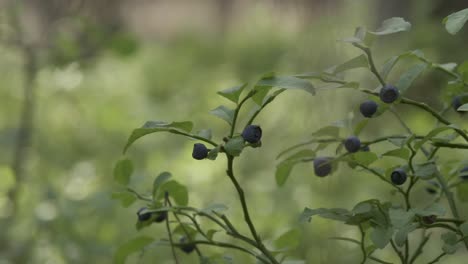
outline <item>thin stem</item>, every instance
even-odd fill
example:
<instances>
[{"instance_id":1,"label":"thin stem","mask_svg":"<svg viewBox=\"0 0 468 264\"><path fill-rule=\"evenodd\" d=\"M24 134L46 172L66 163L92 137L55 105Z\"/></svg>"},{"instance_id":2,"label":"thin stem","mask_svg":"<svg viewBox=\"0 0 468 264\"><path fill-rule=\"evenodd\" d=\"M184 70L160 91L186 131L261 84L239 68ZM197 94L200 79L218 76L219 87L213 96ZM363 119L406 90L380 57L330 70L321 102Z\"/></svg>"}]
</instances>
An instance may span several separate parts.
<instances>
[{"instance_id":1,"label":"thin stem","mask_svg":"<svg viewBox=\"0 0 468 264\"><path fill-rule=\"evenodd\" d=\"M238 182L234 175L233 166L234 157L226 153L227 159L227 175L231 180L235 187L238 193L244 215L244 219L248 226L253 237L257 244L258 249L274 264L279 264L279 263L264 245L261 239L256 230L249 213L248 208L243 189Z\"/></svg>"},{"instance_id":2,"label":"thin stem","mask_svg":"<svg viewBox=\"0 0 468 264\"><path fill-rule=\"evenodd\" d=\"M423 235L424 237L415 251L412 257L411 258L409 263L412 264L413 264L417 257L423 253L423 249L425 245L426 245L429 240L429 239L432 234L428 234L426 237L423 232Z\"/></svg>"},{"instance_id":3,"label":"thin stem","mask_svg":"<svg viewBox=\"0 0 468 264\"><path fill-rule=\"evenodd\" d=\"M269 264L268 260L264 259L261 255L256 254L256 253L242 247L236 245L223 242L213 241L194 240L196 241L192 241L190 242L196 245L209 245L218 247L235 249L246 253L252 256L253 256L262 262L262 263ZM180 244L176 243L175 246L183 246L183 244Z\"/></svg>"},{"instance_id":4,"label":"thin stem","mask_svg":"<svg viewBox=\"0 0 468 264\"><path fill-rule=\"evenodd\" d=\"M128 186L126 190L129 192L130 192L135 195L138 199L149 202L153 202L153 200L149 198L145 197L141 195L136 191L129 187Z\"/></svg>"},{"instance_id":5,"label":"thin stem","mask_svg":"<svg viewBox=\"0 0 468 264\"><path fill-rule=\"evenodd\" d=\"M203 137L196 135L195 135L188 133L183 132L178 130L172 129L171 129L168 131L174 134L177 134L192 138L200 140L212 145L212 146L216 147L218 146L215 142Z\"/></svg>"},{"instance_id":6,"label":"thin stem","mask_svg":"<svg viewBox=\"0 0 468 264\"><path fill-rule=\"evenodd\" d=\"M229 136L231 139L235 131L236 121L237 121L238 115L243 104L256 93L256 91L252 91L244 97L241 101L236 108L234 113L233 118L232 124Z\"/></svg>"},{"instance_id":7,"label":"thin stem","mask_svg":"<svg viewBox=\"0 0 468 264\"><path fill-rule=\"evenodd\" d=\"M367 255L365 245L365 233L361 225L359 225L359 228L361 236L360 247L361 245L361 250L363 254L363 258L361 262L361 264L363 264L365 263L367 259Z\"/></svg>"},{"instance_id":8,"label":"thin stem","mask_svg":"<svg viewBox=\"0 0 468 264\"><path fill-rule=\"evenodd\" d=\"M354 46L362 50L367 56L369 63L371 72L375 75L383 87L384 86L386 85L384 80L383 79L380 75L377 69L373 60L372 54L370 49L361 45L357 43L353 43Z\"/></svg>"},{"instance_id":9,"label":"thin stem","mask_svg":"<svg viewBox=\"0 0 468 264\"><path fill-rule=\"evenodd\" d=\"M174 262L177 264L179 263L177 257L175 250L174 244L170 227L169 222L169 214L167 214L167 216L165 220L166 224L166 228L168 235L171 246L172 254L173 254ZM168 200L168 193L166 190L165 195L165 206L167 206Z\"/></svg>"},{"instance_id":10,"label":"thin stem","mask_svg":"<svg viewBox=\"0 0 468 264\"><path fill-rule=\"evenodd\" d=\"M178 216L174 211L173 214L180 226L184 233L186 237L189 241L191 243L193 243L193 240L189 233L186 229L182 223L182 222ZM196 251L198 256L201 257L202 257L202 254L200 250L195 245L195 251ZM167 203L171 208L172 206L172 204L169 198L167 198Z\"/></svg>"},{"instance_id":11,"label":"thin stem","mask_svg":"<svg viewBox=\"0 0 468 264\"><path fill-rule=\"evenodd\" d=\"M247 125L251 125L255 119L261 111L262 110L269 104L280 94L284 91L285 90L283 90L274 95L270 96L262 105L259 109L254 112L254 113L250 118L247 123Z\"/></svg>"},{"instance_id":12,"label":"thin stem","mask_svg":"<svg viewBox=\"0 0 468 264\"><path fill-rule=\"evenodd\" d=\"M444 252L439 255L433 260L429 262L428 263L428 264L432 264L437 263L440 259L446 255L446 253Z\"/></svg>"},{"instance_id":13,"label":"thin stem","mask_svg":"<svg viewBox=\"0 0 468 264\"><path fill-rule=\"evenodd\" d=\"M398 249L393 240L392 238L390 241L390 243L393 249L397 254L401 261L401 263L405 263L405 261L404 257L400 251Z\"/></svg>"},{"instance_id":14,"label":"thin stem","mask_svg":"<svg viewBox=\"0 0 468 264\"><path fill-rule=\"evenodd\" d=\"M458 144L454 143L438 142L432 142L433 145L437 147L448 148L464 149L468 149L468 144Z\"/></svg>"}]
</instances>

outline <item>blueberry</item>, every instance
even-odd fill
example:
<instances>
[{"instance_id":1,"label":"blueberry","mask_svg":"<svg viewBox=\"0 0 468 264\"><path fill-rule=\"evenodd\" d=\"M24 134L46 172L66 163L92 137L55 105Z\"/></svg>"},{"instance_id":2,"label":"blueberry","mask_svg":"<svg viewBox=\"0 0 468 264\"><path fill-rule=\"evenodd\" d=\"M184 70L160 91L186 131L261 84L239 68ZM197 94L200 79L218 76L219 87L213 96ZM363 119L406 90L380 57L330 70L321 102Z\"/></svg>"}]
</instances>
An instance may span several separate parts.
<instances>
[{"instance_id":1,"label":"blueberry","mask_svg":"<svg viewBox=\"0 0 468 264\"><path fill-rule=\"evenodd\" d=\"M344 145L346 150L351 153L354 153L360 150L361 146L361 143L358 137L354 136L350 136L344 141Z\"/></svg>"},{"instance_id":2,"label":"blueberry","mask_svg":"<svg viewBox=\"0 0 468 264\"><path fill-rule=\"evenodd\" d=\"M332 171L332 167L331 163L332 159L329 157L318 157L314 159L313 163L314 167L314 171L316 175L316 176L323 177L328 175Z\"/></svg>"},{"instance_id":3,"label":"blueberry","mask_svg":"<svg viewBox=\"0 0 468 264\"><path fill-rule=\"evenodd\" d=\"M397 100L400 94L399 90L394 86L392 85L385 85L385 86L381 88L380 93L379 95L381 100L385 103L392 103Z\"/></svg>"},{"instance_id":4,"label":"blueberry","mask_svg":"<svg viewBox=\"0 0 468 264\"><path fill-rule=\"evenodd\" d=\"M391 174L391 181L396 185L400 185L404 184L407 178L407 176L406 172L402 169L395 169Z\"/></svg>"},{"instance_id":5,"label":"blueberry","mask_svg":"<svg viewBox=\"0 0 468 264\"><path fill-rule=\"evenodd\" d=\"M363 116L369 118L373 116L377 111L378 105L375 101L369 100L362 103L361 103L360 107L360 111Z\"/></svg>"},{"instance_id":6,"label":"blueberry","mask_svg":"<svg viewBox=\"0 0 468 264\"><path fill-rule=\"evenodd\" d=\"M460 170L460 178L464 180L468 180L468 166L466 166Z\"/></svg>"},{"instance_id":7,"label":"blueberry","mask_svg":"<svg viewBox=\"0 0 468 264\"><path fill-rule=\"evenodd\" d=\"M167 211L162 211L164 212L157 213L157 215L155 219L154 218L154 222L159 223L160 223L166 220L168 215Z\"/></svg>"},{"instance_id":8,"label":"blueberry","mask_svg":"<svg viewBox=\"0 0 468 264\"><path fill-rule=\"evenodd\" d=\"M142 221L146 221L150 219L152 215L152 213L150 212L142 212L144 211L148 208L145 207L143 207L139 209L137 213L138 217L138 220L144 222Z\"/></svg>"},{"instance_id":9,"label":"blueberry","mask_svg":"<svg viewBox=\"0 0 468 264\"><path fill-rule=\"evenodd\" d=\"M361 147L361 151L365 152L369 152L370 150L370 149L369 145L365 145Z\"/></svg>"},{"instance_id":10,"label":"blueberry","mask_svg":"<svg viewBox=\"0 0 468 264\"><path fill-rule=\"evenodd\" d=\"M455 96L452 100L452 106L454 110L460 113L463 113L463 111L458 111L457 109L461 106L463 105L462 100L462 96L458 95L459 96Z\"/></svg>"},{"instance_id":11,"label":"blueberry","mask_svg":"<svg viewBox=\"0 0 468 264\"><path fill-rule=\"evenodd\" d=\"M181 250L186 253L189 254L195 249L196 245L193 243L187 242L187 241L186 237L182 237L180 240L180 244L183 244L180 247Z\"/></svg>"},{"instance_id":12,"label":"blueberry","mask_svg":"<svg viewBox=\"0 0 468 264\"><path fill-rule=\"evenodd\" d=\"M193 147L192 157L195 159L200 160L201 160L207 157L209 151L204 144L200 143L195 143Z\"/></svg>"},{"instance_id":13,"label":"blueberry","mask_svg":"<svg viewBox=\"0 0 468 264\"><path fill-rule=\"evenodd\" d=\"M435 215L431 215L427 216L423 216L421 219L424 224L429 225L430 225L436 222L437 218L437 216Z\"/></svg>"},{"instance_id":14,"label":"blueberry","mask_svg":"<svg viewBox=\"0 0 468 264\"><path fill-rule=\"evenodd\" d=\"M244 140L252 144L258 143L260 140L262 136L262 131L260 127L256 125L250 125L246 127L245 128L241 135Z\"/></svg>"}]
</instances>

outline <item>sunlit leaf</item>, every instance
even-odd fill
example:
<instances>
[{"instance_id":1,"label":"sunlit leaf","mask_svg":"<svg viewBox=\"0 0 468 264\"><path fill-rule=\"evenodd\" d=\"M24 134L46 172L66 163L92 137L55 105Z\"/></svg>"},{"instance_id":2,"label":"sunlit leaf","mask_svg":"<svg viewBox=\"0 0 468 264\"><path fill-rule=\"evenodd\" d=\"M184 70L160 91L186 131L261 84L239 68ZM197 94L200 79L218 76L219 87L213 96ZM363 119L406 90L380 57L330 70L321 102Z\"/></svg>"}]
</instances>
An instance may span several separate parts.
<instances>
[{"instance_id":1,"label":"sunlit leaf","mask_svg":"<svg viewBox=\"0 0 468 264\"><path fill-rule=\"evenodd\" d=\"M234 114L235 111L222 105L210 111L210 114L214 115L224 120L230 125L232 125Z\"/></svg>"},{"instance_id":2,"label":"sunlit leaf","mask_svg":"<svg viewBox=\"0 0 468 264\"><path fill-rule=\"evenodd\" d=\"M174 122L168 123L160 121L147 121L141 128L133 129L132 133L128 139L123 152L125 153L132 144L138 139L148 134L164 131L167 132L175 133L179 131L187 133L191 132L193 127L193 123L189 121L178 122Z\"/></svg>"},{"instance_id":3,"label":"sunlit leaf","mask_svg":"<svg viewBox=\"0 0 468 264\"><path fill-rule=\"evenodd\" d=\"M396 149L388 151L382 154L382 156L389 156L401 158L405 160L406 160L409 158L410 154L410 150L406 148L398 148L400 149Z\"/></svg>"},{"instance_id":4,"label":"sunlit leaf","mask_svg":"<svg viewBox=\"0 0 468 264\"><path fill-rule=\"evenodd\" d=\"M407 31L411 29L411 24L400 17L394 17L383 21L383 22L380 28L379 28L375 31L370 31L368 32L377 35L384 35L391 34L404 31Z\"/></svg>"},{"instance_id":5,"label":"sunlit leaf","mask_svg":"<svg viewBox=\"0 0 468 264\"><path fill-rule=\"evenodd\" d=\"M244 84L240 86L237 86L220 91L216 92L220 95L226 98L235 103L239 103L238 102L240 95L244 89L247 85L247 83Z\"/></svg>"},{"instance_id":6,"label":"sunlit leaf","mask_svg":"<svg viewBox=\"0 0 468 264\"><path fill-rule=\"evenodd\" d=\"M313 86L309 81L295 77L291 76L276 76L269 78L265 78L261 80L257 83L257 85L262 86L268 86L281 88L286 89L300 89L310 93L314 95L315 94L315 90Z\"/></svg>"},{"instance_id":7,"label":"sunlit leaf","mask_svg":"<svg viewBox=\"0 0 468 264\"><path fill-rule=\"evenodd\" d=\"M451 34L453 35L457 33L464 25L468 20L468 8L467 8L451 14L445 18L444 18L443 22L445 25L446 30Z\"/></svg>"}]
</instances>

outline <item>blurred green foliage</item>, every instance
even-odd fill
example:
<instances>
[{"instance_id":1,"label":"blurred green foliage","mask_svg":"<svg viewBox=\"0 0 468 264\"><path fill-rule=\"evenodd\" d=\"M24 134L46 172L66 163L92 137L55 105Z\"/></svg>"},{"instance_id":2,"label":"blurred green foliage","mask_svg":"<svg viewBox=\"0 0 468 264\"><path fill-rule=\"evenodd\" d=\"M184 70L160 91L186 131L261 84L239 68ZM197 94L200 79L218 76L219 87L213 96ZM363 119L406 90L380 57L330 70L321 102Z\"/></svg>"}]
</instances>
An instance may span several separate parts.
<instances>
[{"instance_id":1,"label":"blurred green foliage","mask_svg":"<svg viewBox=\"0 0 468 264\"><path fill-rule=\"evenodd\" d=\"M141 126L146 120L194 120L196 130L211 128L217 136L227 130L226 124L207 113L223 101L215 92L248 81L265 72L298 73L322 69L356 56L358 52L335 40L350 35L356 25L372 24L374 6L368 1L361 3L346 3L343 8L330 10L333 16L314 17L305 25L292 25L271 17L262 6L254 6L221 35L192 32L188 29L167 39L150 40L122 31L107 34L94 24L77 23L87 34L85 45L65 33L56 35L57 50L46 50L52 59L40 66L36 81L38 94L35 125L26 178L20 189L19 209L14 219L10 219L7 192L16 183L10 167L23 95L21 89L24 78L21 54L17 46L0 45L0 217L0 238L14 247L13 251L28 254L31 263L111 263L115 249L131 238L143 235L155 238L165 237L164 227L155 225L140 232L135 230L137 203L126 210L110 197L114 188L112 169L118 160L131 129ZM253 148L240 158L237 169L251 207L254 221L263 237L275 238L297 224L297 217L304 207L349 207L361 199L392 196L376 179L341 169L332 177L321 179L313 176L311 165L301 165L295 168L287 184L281 188L275 186L275 157L281 150L309 136L315 130L335 120L344 119L363 97L348 91L319 93L315 98L298 91L286 94L257 119L265 132L261 152ZM174 178L188 186L191 204L202 208L215 200L229 205L228 215L242 221L237 196L224 174L224 162L195 162L190 155L193 142L174 135L159 135L141 140L127 154L136 163L130 186L150 192L153 179L162 171L171 171ZM466 53L466 36L460 33L454 37L446 33L438 18L430 18L423 12L414 11L414 19L407 18L415 27L413 31L377 43L376 58L379 65L392 55L417 48L421 49L434 61L455 62ZM360 259L360 252L353 246L327 239L335 234L358 235L338 224L318 220L309 225L300 226L301 242L295 254L311 263L353 263ZM438 100L446 77L436 74L418 79L409 95L441 108L442 103ZM128 263L172 263L169 247L153 245L142 253L132 255ZM404 109L404 114L417 132L426 131L434 122L429 116ZM362 136L371 138L378 133L390 134L400 128L390 126L392 118L385 116L368 127L373 127ZM89 61L79 58L88 45L101 48ZM230 252L236 263L249 263L245 256ZM466 118L451 113L451 118L466 127ZM429 197L422 187L415 200L423 201ZM9 252L0 251L0 263L8 263ZM451 256L443 263L459 263L460 256ZM181 256L181 263L192 263L194 256ZM452 157L464 154L456 151L445 157L448 165ZM364 71L356 70L352 72L356 79L363 77ZM389 79L399 78L398 70ZM444 97L444 104L449 102L450 94ZM214 253L224 253L218 249L208 249ZM364 83L372 89L377 83Z\"/></svg>"}]
</instances>

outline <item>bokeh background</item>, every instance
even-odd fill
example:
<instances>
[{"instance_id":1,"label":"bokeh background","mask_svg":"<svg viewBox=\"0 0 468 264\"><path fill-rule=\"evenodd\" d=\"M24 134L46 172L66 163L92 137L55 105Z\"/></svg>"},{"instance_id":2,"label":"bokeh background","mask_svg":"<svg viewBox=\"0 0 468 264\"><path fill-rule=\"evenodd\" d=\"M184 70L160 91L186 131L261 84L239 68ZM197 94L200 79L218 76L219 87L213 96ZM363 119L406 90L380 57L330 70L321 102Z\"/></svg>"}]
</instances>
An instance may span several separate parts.
<instances>
[{"instance_id":1,"label":"bokeh background","mask_svg":"<svg viewBox=\"0 0 468 264\"><path fill-rule=\"evenodd\" d=\"M211 128L217 141L226 135L228 128L224 122L208 114L209 110L228 102L214 93L250 80L268 71L289 74L320 70L358 55L359 51L350 45L336 40L353 35L355 27L363 25L375 30L384 19L400 15L413 24L412 31L380 38L374 48L377 65L393 55L419 48L433 61L461 63L467 56L468 31L466 27L455 36L449 35L440 22L446 15L468 7L466 0L293 0L289 1L207 0L202 1L162 0L0 0L0 263L111 263L116 248L124 242L142 233L154 237L166 237L164 227L156 224L139 232L134 229L139 202L125 209L110 194L119 188L113 181L112 170L132 129L141 126L146 120L193 121L196 129ZM245 187L254 221L263 237L272 239L297 224L297 218L304 207L351 207L360 200L371 198L392 199L388 188L372 177L341 168L332 177L316 178L308 163L297 167L284 187L277 187L274 178L277 154L288 146L310 138L311 132L334 121L347 118L365 96L350 90L319 92L315 97L299 91L284 93L256 120L264 130L263 148L247 150L236 165L241 184ZM134 161L136 169L130 185L143 192L147 192L155 176L163 171L171 171L176 179L188 186L191 206L203 207L216 201L228 205L228 215L241 226L242 219L236 193L224 173L224 160L197 162L190 157L193 141L167 134L159 134L143 139L133 146L126 156ZM359 237L353 227L319 219L301 227L301 246L291 254L310 263L357 263L362 254L356 246L326 239L337 235ZM446 76L436 72L428 72L417 80L407 95L441 109L450 99L441 91L447 82ZM169 248L155 245L129 258L127 263L173 263ZM380 120L373 121L366 130L365 138L403 131L392 117L384 115ZM401 112L416 132L422 133L434 124L430 116L401 107ZM378 84L366 71L356 70L347 76L373 89ZM440 241L431 242L420 264L440 253ZM462 249L457 255L446 257L442 263L460 263L467 253ZM253 260L235 252L227 252L238 263L253 263ZM420 185L415 199L423 203L432 199ZM467 127L466 118L449 112L448 117L461 126ZM181 256L183 263L195 263L197 256ZM377 254L393 262L391 252L384 250ZM448 152L446 159L459 158L463 152ZM389 80L398 80L397 69ZM402 161L389 159L390 166ZM212 254L225 251L204 249ZM468 216L468 210L462 210L463 217ZM323 153L333 155L333 148Z\"/></svg>"}]
</instances>

